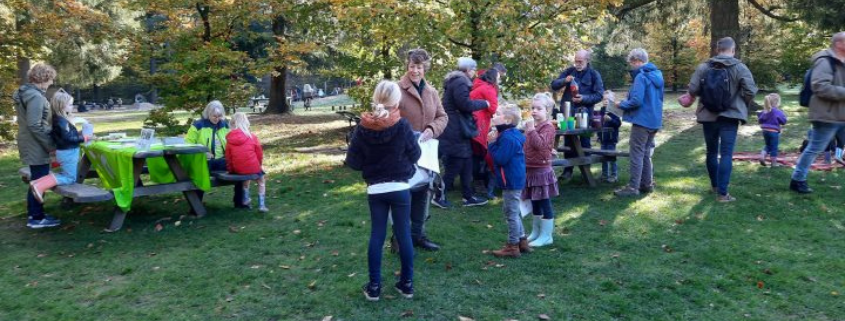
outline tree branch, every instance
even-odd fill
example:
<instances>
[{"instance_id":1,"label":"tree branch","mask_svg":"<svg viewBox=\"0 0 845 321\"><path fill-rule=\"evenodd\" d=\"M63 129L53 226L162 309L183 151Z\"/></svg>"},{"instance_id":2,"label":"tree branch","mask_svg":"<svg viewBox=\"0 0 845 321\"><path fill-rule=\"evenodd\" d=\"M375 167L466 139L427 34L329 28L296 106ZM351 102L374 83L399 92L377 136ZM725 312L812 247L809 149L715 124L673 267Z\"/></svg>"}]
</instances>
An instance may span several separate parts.
<instances>
[{"instance_id":1,"label":"tree branch","mask_svg":"<svg viewBox=\"0 0 845 321\"><path fill-rule=\"evenodd\" d=\"M657 1L658 0L630 0L625 3L621 6L611 11L614 16L619 20L624 19L627 14L634 10Z\"/></svg>"},{"instance_id":2,"label":"tree branch","mask_svg":"<svg viewBox=\"0 0 845 321\"><path fill-rule=\"evenodd\" d=\"M773 13L774 10L783 9L779 6L775 6L768 8L763 7L757 0L748 0L749 3L759 11L765 15L769 17L780 21L789 22L794 22L798 20L797 18L779 16Z\"/></svg>"}]
</instances>

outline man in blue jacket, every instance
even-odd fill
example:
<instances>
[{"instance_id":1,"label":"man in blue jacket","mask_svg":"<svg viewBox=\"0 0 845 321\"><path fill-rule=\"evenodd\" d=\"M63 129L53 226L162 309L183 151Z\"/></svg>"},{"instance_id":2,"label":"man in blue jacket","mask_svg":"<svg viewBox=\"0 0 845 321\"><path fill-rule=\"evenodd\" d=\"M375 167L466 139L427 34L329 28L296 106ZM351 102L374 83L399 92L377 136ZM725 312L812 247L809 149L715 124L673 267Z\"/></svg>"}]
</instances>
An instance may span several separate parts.
<instances>
[{"instance_id":1,"label":"man in blue jacket","mask_svg":"<svg viewBox=\"0 0 845 321\"><path fill-rule=\"evenodd\" d=\"M629 140L630 152L630 180L628 185L613 192L618 196L633 196L652 191L653 187L653 168L649 148L653 144L656 133L662 126L662 118L664 81L662 73L656 66L648 61L648 54L643 48L637 48L630 52L627 59L632 69L631 73L633 84L629 91L627 99L619 103L619 108L623 110L623 120L632 123L632 127Z\"/></svg>"},{"instance_id":2,"label":"man in blue jacket","mask_svg":"<svg viewBox=\"0 0 845 321\"><path fill-rule=\"evenodd\" d=\"M558 78L551 82L551 87L552 91L563 90L560 106L561 110L566 102L571 102L571 107L570 114L564 116L568 117L572 116L581 108L586 108L589 115L593 115L594 105L602 101L604 89L603 81L598 71L592 68L590 63L591 57L590 51L584 50L578 50L575 55L573 66L568 68L561 73ZM581 145L585 148L591 148L590 137L581 137ZM566 167L563 174L564 179L571 179L573 167ZM565 157L575 157L575 151L570 151L565 153ZM577 85L577 95L573 90L573 84ZM553 117L556 117L558 111L555 111Z\"/></svg>"}]
</instances>

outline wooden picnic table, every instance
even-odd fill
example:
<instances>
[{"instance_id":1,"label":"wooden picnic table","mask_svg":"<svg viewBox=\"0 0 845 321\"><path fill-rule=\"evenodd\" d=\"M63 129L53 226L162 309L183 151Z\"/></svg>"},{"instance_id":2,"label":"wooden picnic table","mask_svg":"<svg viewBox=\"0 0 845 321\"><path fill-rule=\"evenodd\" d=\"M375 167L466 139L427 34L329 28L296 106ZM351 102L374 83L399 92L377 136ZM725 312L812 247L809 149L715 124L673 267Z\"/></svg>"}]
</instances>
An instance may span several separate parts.
<instances>
[{"instance_id":1,"label":"wooden picnic table","mask_svg":"<svg viewBox=\"0 0 845 321\"><path fill-rule=\"evenodd\" d=\"M190 208L199 218L207 215L198 192L202 189L196 185L203 185L206 189L211 185L208 181L208 176L199 177L199 182L191 178L202 171L208 173L207 163L204 161L207 148L201 145L183 145L181 146L164 146L160 149L145 151L134 151L131 156L131 179L116 177L129 171L125 169L112 168L114 164L109 165L103 154L108 152L109 148L85 148L85 157L81 158L77 179L77 184L83 184L92 169L96 169L101 180L109 180L117 203L114 216L110 225L106 231L111 232L119 230L122 226L129 209L129 204L122 204L118 199L118 193L130 193L132 199L147 196L181 192L185 197ZM172 182L160 182L148 185L143 184L141 175L146 173L146 168L150 175L156 175L160 178L172 175ZM199 155L194 157L202 157L202 162L193 162L203 168L191 168L189 172L180 161L180 156ZM158 158L163 158L167 169L162 172L162 166L149 166L151 161ZM131 187L123 185L130 182L134 182ZM114 186L116 182L121 182L119 186Z\"/></svg>"},{"instance_id":2,"label":"wooden picnic table","mask_svg":"<svg viewBox=\"0 0 845 321\"><path fill-rule=\"evenodd\" d=\"M578 167L583 179L588 182L590 187L595 187L597 183L590 170L591 164L601 163L608 160L614 159L619 156L628 156L627 152L609 151L604 151L592 149L586 149L581 145L580 136L587 135L592 136L596 133L602 132L606 129L581 128L583 129L565 130L557 130L554 145L556 150L561 152L568 151L574 151L576 156L571 158L559 157L553 161L553 166L564 167ZM563 146L561 144L561 138L564 138Z\"/></svg>"}]
</instances>

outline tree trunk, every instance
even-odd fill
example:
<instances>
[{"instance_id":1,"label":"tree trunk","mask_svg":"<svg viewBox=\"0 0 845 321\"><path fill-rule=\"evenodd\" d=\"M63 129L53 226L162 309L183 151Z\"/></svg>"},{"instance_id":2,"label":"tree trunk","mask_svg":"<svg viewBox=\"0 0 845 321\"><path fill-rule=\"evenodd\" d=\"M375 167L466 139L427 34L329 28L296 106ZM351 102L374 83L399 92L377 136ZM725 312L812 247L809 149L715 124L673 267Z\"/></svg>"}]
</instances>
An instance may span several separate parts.
<instances>
[{"instance_id":1,"label":"tree trunk","mask_svg":"<svg viewBox=\"0 0 845 321\"><path fill-rule=\"evenodd\" d=\"M484 53L482 40L481 39L481 32L480 28L482 11L474 7L470 11L470 17L471 27L470 36L471 56L476 62L480 62L483 53Z\"/></svg>"},{"instance_id":2,"label":"tree trunk","mask_svg":"<svg viewBox=\"0 0 845 321\"><path fill-rule=\"evenodd\" d=\"M677 36L673 36L671 41L672 47L672 89L673 92L677 92L678 90L679 75L678 56L679 51L681 50Z\"/></svg>"},{"instance_id":3,"label":"tree trunk","mask_svg":"<svg viewBox=\"0 0 845 321\"><path fill-rule=\"evenodd\" d=\"M284 62L279 62L283 65L274 68L274 72L270 78L270 98L264 113L275 113L275 114L290 113L290 108L286 97L286 88L287 66ZM273 32L276 37L277 44L281 46L285 45L284 40L284 35L287 23L284 17L280 15L273 20L272 26Z\"/></svg>"},{"instance_id":4,"label":"tree trunk","mask_svg":"<svg viewBox=\"0 0 845 321\"><path fill-rule=\"evenodd\" d=\"M393 79L392 72L390 54L390 48L393 43L385 39L383 39L381 50L382 61L383 67L383 79Z\"/></svg>"},{"instance_id":5,"label":"tree trunk","mask_svg":"<svg viewBox=\"0 0 845 321\"><path fill-rule=\"evenodd\" d=\"M711 44L711 56L716 55L716 44L719 39L726 37L732 37L736 43L736 52L735 57L740 59L740 40L739 11L739 4L738 0L709 0L710 4Z\"/></svg>"},{"instance_id":6,"label":"tree trunk","mask_svg":"<svg viewBox=\"0 0 845 321\"><path fill-rule=\"evenodd\" d=\"M97 83L93 84L93 93L95 102L99 103L102 102L100 90L100 87Z\"/></svg>"},{"instance_id":7,"label":"tree trunk","mask_svg":"<svg viewBox=\"0 0 845 321\"><path fill-rule=\"evenodd\" d=\"M19 84L22 85L28 82L27 75L30 68L31 63L29 57L19 56L17 58L17 75L19 80ZM15 19L15 27L17 31L21 31L23 25L27 23L27 21L22 19ZM23 14L24 17L28 16L28 14Z\"/></svg>"},{"instance_id":8,"label":"tree trunk","mask_svg":"<svg viewBox=\"0 0 845 321\"><path fill-rule=\"evenodd\" d=\"M197 10L200 15L203 24L204 32L202 38L204 42L211 42L211 29L209 19L209 13L210 9L207 4L203 3L197 3L196 6Z\"/></svg>"}]
</instances>

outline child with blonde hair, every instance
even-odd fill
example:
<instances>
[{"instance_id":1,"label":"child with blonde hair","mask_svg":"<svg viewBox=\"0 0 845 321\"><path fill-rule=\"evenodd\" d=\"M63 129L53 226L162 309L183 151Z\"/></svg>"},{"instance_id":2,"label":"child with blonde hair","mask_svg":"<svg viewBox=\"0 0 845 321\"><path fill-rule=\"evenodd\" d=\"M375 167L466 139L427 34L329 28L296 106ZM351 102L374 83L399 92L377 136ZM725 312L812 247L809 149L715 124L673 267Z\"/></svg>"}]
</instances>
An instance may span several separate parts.
<instances>
[{"instance_id":1,"label":"child with blonde hair","mask_svg":"<svg viewBox=\"0 0 845 321\"><path fill-rule=\"evenodd\" d=\"M38 202L44 203L44 194L47 190L59 185L70 185L75 183L77 178L77 170L80 157L80 145L91 138L90 134L86 135L76 129L72 122L73 117L73 97L61 89L53 95L50 101L51 110L53 115L51 136L56 146L56 159L61 168L61 172L48 174L48 175L30 182L32 193Z\"/></svg>"},{"instance_id":2,"label":"child with blonde hair","mask_svg":"<svg viewBox=\"0 0 845 321\"><path fill-rule=\"evenodd\" d=\"M508 235L507 242L503 248L492 252L493 256L517 258L521 256L521 252L529 251L522 223L520 206L522 193L526 180L526 159L523 147L526 138L515 126L521 122L521 112L516 105L510 104L498 109L490 123L496 127L496 133L491 133L488 138L490 152L494 165L493 175L495 176L497 185L502 190L503 208L504 217L508 227Z\"/></svg>"},{"instance_id":3,"label":"child with blonde hair","mask_svg":"<svg viewBox=\"0 0 845 321\"><path fill-rule=\"evenodd\" d=\"M533 217L531 234L525 239L519 239L520 251L524 253L530 251L529 247L538 247L553 244L553 232L555 215L551 203L551 198L559 195L557 179L552 168L552 162L555 154L554 145L556 130L551 121L551 114L555 104L549 93L539 93L534 95L531 105L530 119L525 122L525 134L526 138L524 148L526 171L526 185L522 193L522 199L531 200Z\"/></svg>"},{"instance_id":4,"label":"child with blonde hair","mask_svg":"<svg viewBox=\"0 0 845 321\"><path fill-rule=\"evenodd\" d=\"M226 140L225 157L227 169L230 173L236 174L249 175L258 174L259 178L255 180L258 186L259 212L268 212L265 202L265 196L266 188L263 167L263 151L258 137L250 132L250 123L245 113L238 112L233 115L231 123L232 130L226 136ZM243 189L244 191L243 204L247 206L250 202L249 189L250 182L245 182Z\"/></svg>"},{"instance_id":5,"label":"child with blonde hair","mask_svg":"<svg viewBox=\"0 0 845 321\"><path fill-rule=\"evenodd\" d=\"M783 125L787 124L787 116L778 108L780 103L780 96L776 93L772 93L764 97L764 110L758 114L758 120L761 127L763 136L765 141L765 146L761 152L759 161L761 165L766 166L765 157L769 154L772 167L778 166L777 158L778 154L779 137Z\"/></svg>"},{"instance_id":6,"label":"child with blonde hair","mask_svg":"<svg viewBox=\"0 0 845 321\"><path fill-rule=\"evenodd\" d=\"M364 180L368 186L367 190L371 221L371 230L368 249L369 282L362 287L366 300L378 301L382 290L381 267L382 255L389 215L392 219L394 234L398 242L401 270L398 281L395 285L396 290L405 298L413 298L413 259L414 253L410 229L411 195L409 180L416 172L415 165L422 154L415 135L408 121L400 117L399 105L402 95L399 85L391 81L382 81L376 87L373 96L373 107L371 111L362 113L361 120L352 137L346 157L346 165L355 170L361 171Z\"/></svg>"}]
</instances>

